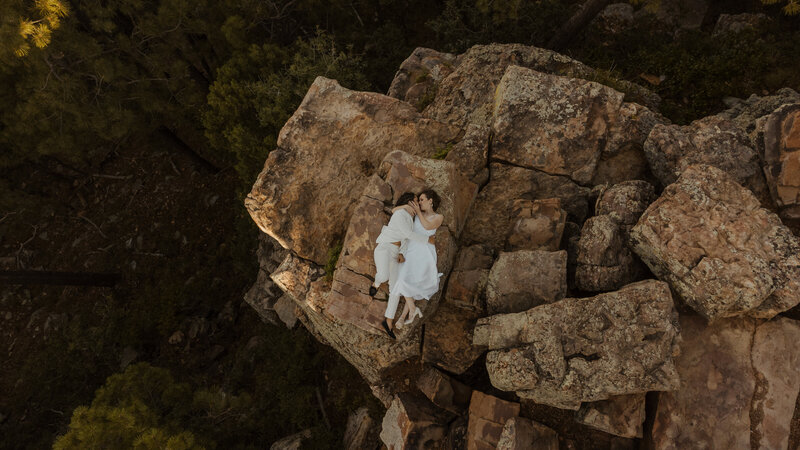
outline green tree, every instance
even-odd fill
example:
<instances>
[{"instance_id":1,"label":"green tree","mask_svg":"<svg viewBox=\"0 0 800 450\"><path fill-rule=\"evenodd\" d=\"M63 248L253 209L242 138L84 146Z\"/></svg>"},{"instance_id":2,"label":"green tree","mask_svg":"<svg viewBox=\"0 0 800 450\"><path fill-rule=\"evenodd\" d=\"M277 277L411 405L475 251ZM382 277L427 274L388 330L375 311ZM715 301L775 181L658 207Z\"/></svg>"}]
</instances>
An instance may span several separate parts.
<instances>
[{"instance_id":1,"label":"green tree","mask_svg":"<svg viewBox=\"0 0 800 450\"><path fill-rule=\"evenodd\" d=\"M797 0L761 0L763 4L767 5L771 5L785 2L786 4L782 7L782 11L787 15L791 16L800 14L800 2Z\"/></svg>"},{"instance_id":2,"label":"green tree","mask_svg":"<svg viewBox=\"0 0 800 450\"><path fill-rule=\"evenodd\" d=\"M8 62L12 57L25 57L33 47L41 49L46 47L51 41L53 31L60 26L62 18L66 17L69 11L66 3L59 0L37 0L31 1L18 0L4 2L1 10L2 14L0 21L0 61Z\"/></svg>"},{"instance_id":3,"label":"green tree","mask_svg":"<svg viewBox=\"0 0 800 450\"><path fill-rule=\"evenodd\" d=\"M193 433L183 428L183 423L187 422L191 411L192 395L189 385L175 382L168 370L150 366L146 363L139 363L129 367L124 373L112 375L97 392L90 407L80 406L74 411L67 433L57 439L54 444L55 450L97 448L172 449L176 450L201 449L215 446L212 441L198 439Z\"/></svg>"},{"instance_id":4,"label":"green tree","mask_svg":"<svg viewBox=\"0 0 800 450\"><path fill-rule=\"evenodd\" d=\"M208 107L203 116L203 121L209 141L222 157L229 158L245 184L252 184L269 151L275 148L278 132L302 100L307 90L318 75L336 79L345 87L362 90L369 87L364 75L362 58L350 49L344 50L339 49L330 35L319 31L316 36L308 40L299 39L288 49L275 44L252 45L235 53L219 70L208 95Z\"/></svg>"}]
</instances>

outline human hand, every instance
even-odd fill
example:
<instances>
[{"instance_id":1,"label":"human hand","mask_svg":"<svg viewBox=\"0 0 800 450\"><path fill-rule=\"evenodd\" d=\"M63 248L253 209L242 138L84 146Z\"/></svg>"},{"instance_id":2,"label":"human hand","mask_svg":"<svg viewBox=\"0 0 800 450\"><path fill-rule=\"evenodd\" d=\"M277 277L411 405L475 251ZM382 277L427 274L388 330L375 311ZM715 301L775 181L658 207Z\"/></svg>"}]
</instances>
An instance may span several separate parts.
<instances>
[{"instance_id":1,"label":"human hand","mask_svg":"<svg viewBox=\"0 0 800 450\"><path fill-rule=\"evenodd\" d=\"M398 257L398 262L401 263L405 262L405 259L403 254L399 254Z\"/></svg>"},{"instance_id":2,"label":"human hand","mask_svg":"<svg viewBox=\"0 0 800 450\"><path fill-rule=\"evenodd\" d=\"M416 214L421 214L421 210L417 201L412 201L408 204L412 207Z\"/></svg>"}]
</instances>

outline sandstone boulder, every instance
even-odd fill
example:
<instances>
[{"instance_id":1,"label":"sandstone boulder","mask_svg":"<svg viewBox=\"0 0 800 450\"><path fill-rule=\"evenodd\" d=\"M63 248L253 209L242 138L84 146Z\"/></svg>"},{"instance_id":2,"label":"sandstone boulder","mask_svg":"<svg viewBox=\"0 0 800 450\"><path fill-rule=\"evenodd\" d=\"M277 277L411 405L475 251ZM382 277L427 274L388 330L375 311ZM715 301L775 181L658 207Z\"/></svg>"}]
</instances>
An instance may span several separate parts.
<instances>
[{"instance_id":1,"label":"sandstone boulder","mask_svg":"<svg viewBox=\"0 0 800 450\"><path fill-rule=\"evenodd\" d=\"M471 388L436 369L432 367L427 367L418 380L416 384L418 388L432 403L441 408L456 414L460 415L466 412L469 406L472 392Z\"/></svg>"},{"instance_id":2,"label":"sandstone boulder","mask_svg":"<svg viewBox=\"0 0 800 450\"><path fill-rule=\"evenodd\" d=\"M635 225L641 215L646 209L657 197L651 184L641 180L633 180L620 183L603 190L598 197L595 206L595 215L608 215L621 224L630 228Z\"/></svg>"},{"instance_id":3,"label":"sandstone boulder","mask_svg":"<svg viewBox=\"0 0 800 450\"><path fill-rule=\"evenodd\" d=\"M758 119L770 114L782 105L800 102L800 94L792 89L788 88L781 88L771 95L761 96L753 94L746 99L737 99L733 98L728 109L719 113L718 116L729 119L742 129L749 135L754 147L759 148L759 142L763 142L763 137L759 138L757 130L756 131Z\"/></svg>"},{"instance_id":4,"label":"sandstone boulder","mask_svg":"<svg viewBox=\"0 0 800 450\"><path fill-rule=\"evenodd\" d=\"M507 242L507 250L538 250L555 251L559 249L567 215L561 207L561 200L557 198L534 200L517 199L513 204L512 208L513 224Z\"/></svg>"},{"instance_id":5,"label":"sandstone boulder","mask_svg":"<svg viewBox=\"0 0 800 450\"><path fill-rule=\"evenodd\" d=\"M552 303L565 297L567 290L566 274L567 252L563 251L552 252L536 250L520 250L513 252L501 252L494 264L489 274L486 292L486 298L487 310L490 315L504 313L520 312L542 304Z\"/></svg>"},{"instance_id":6,"label":"sandstone boulder","mask_svg":"<svg viewBox=\"0 0 800 450\"><path fill-rule=\"evenodd\" d=\"M343 439L344 449L349 450L355 450L374 449L378 447L379 443L379 435L380 429L378 425L369 415L368 408L362 407L350 414L347 421Z\"/></svg>"},{"instance_id":7,"label":"sandstone boulder","mask_svg":"<svg viewBox=\"0 0 800 450\"><path fill-rule=\"evenodd\" d=\"M428 48L418 47L412 53L401 65L392 82L387 95L407 102L415 106L420 112L432 100L437 84L452 71L456 56L448 53L443 53Z\"/></svg>"},{"instance_id":8,"label":"sandstone boulder","mask_svg":"<svg viewBox=\"0 0 800 450\"><path fill-rule=\"evenodd\" d=\"M444 160L446 160L454 163L459 170L468 177L474 183L480 186L484 185L488 180L489 176L488 161L488 154L491 131L490 127L481 125L469 124L466 128L464 137L449 150Z\"/></svg>"},{"instance_id":9,"label":"sandstone boulder","mask_svg":"<svg viewBox=\"0 0 800 450\"><path fill-rule=\"evenodd\" d=\"M504 250L505 241L515 222L513 214L515 201L519 199L536 200L540 199L559 198L563 209L568 213L568 220L583 222L588 212L588 204L587 197L590 190L575 183L566 177L549 175L538 171L497 163L490 163L491 178L487 185L480 190L464 230L463 241L468 244L484 244L495 250Z\"/></svg>"},{"instance_id":10,"label":"sandstone boulder","mask_svg":"<svg viewBox=\"0 0 800 450\"><path fill-rule=\"evenodd\" d=\"M519 166L539 170L552 175L564 175L582 185L592 183L602 154L606 158L608 167L603 176L616 183L614 165L611 160L627 150L636 149L641 155L641 149L648 132L655 124L655 116L641 106L630 107L623 104L624 94L599 83L548 74L513 65L508 67L496 89L492 127L494 134L492 145L492 158ZM641 120L640 115L652 120Z\"/></svg>"},{"instance_id":11,"label":"sandstone boulder","mask_svg":"<svg viewBox=\"0 0 800 450\"><path fill-rule=\"evenodd\" d=\"M380 439L388 449L419 449L437 447L444 438L447 431L447 424L453 416L438 408L426 398L403 392L396 395L385 415L382 422L382 430L380 434Z\"/></svg>"},{"instance_id":12,"label":"sandstone boulder","mask_svg":"<svg viewBox=\"0 0 800 450\"><path fill-rule=\"evenodd\" d=\"M679 384L672 357L677 353L678 333L677 316L667 284L659 281L649 280L628 285L618 291L580 299L571 298L518 313L491 316L477 321L473 343L490 348L486 363L492 384L499 389L517 392L520 397L560 408L577 410L581 402L604 400L613 396L674 389Z\"/></svg>"},{"instance_id":13,"label":"sandstone boulder","mask_svg":"<svg viewBox=\"0 0 800 450\"><path fill-rule=\"evenodd\" d=\"M506 421L499 440L497 444L497 450L558 450L559 446L558 435L554 430L546 426L525 418L519 417L514 417Z\"/></svg>"},{"instance_id":14,"label":"sandstone boulder","mask_svg":"<svg viewBox=\"0 0 800 450\"><path fill-rule=\"evenodd\" d=\"M318 77L310 88L303 101L278 135L278 148L271 152L245 203L250 214L261 230L298 255L323 266L327 261L329 248L343 235L353 210L371 175L389 152L399 149L414 155L430 156L435 149L457 141L462 131L457 127L422 118L410 104L380 94L351 91L341 87L336 81Z\"/></svg>"},{"instance_id":15,"label":"sandstone boulder","mask_svg":"<svg viewBox=\"0 0 800 450\"><path fill-rule=\"evenodd\" d=\"M782 210L782 215L786 216L791 219L800 219L800 103L781 106L766 118L763 140L764 154L764 170L772 197L775 202Z\"/></svg>"},{"instance_id":16,"label":"sandstone boulder","mask_svg":"<svg viewBox=\"0 0 800 450\"><path fill-rule=\"evenodd\" d=\"M474 46L465 53L457 57L453 71L438 84L436 95L432 103L422 112L426 116L442 122L451 123L463 127L468 123L487 126L492 123L492 112L495 90L507 68L512 64L541 72L590 79L596 76L595 70L575 60L549 50L517 44L490 44ZM641 86L621 80L620 86L624 86L625 91L636 97L638 102L648 106L657 106L660 101L659 97Z\"/></svg>"},{"instance_id":17,"label":"sandstone boulder","mask_svg":"<svg viewBox=\"0 0 800 450\"><path fill-rule=\"evenodd\" d=\"M800 369L800 356L795 345L800 336L800 325L795 321L783 318L757 325L755 321L745 318L723 319L708 325L701 317L686 315L680 318L683 339L681 355L676 362L681 382L678 391L661 394L653 428L653 441L656 449L677 449L686 447L723 448L787 448L797 395L800 390L800 379L796 375Z\"/></svg>"},{"instance_id":18,"label":"sandstone boulder","mask_svg":"<svg viewBox=\"0 0 800 450\"><path fill-rule=\"evenodd\" d=\"M731 176L713 166L697 165L685 169L677 182L667 187L660 198L647 209L631 232L631 243L634 250L657 277L668 282L676 294L690 306L708 319L747 314L756 317L769 318L800 303L800 243L775 215L762 208L752 193L735 182Z\"/></svg>"},{"instance_id":19,"label":"sandstone boulder","mask_svg":"<svg viewBox=\"0 0 800 450\"><path fill-rule=\"evenodd\" d=\"M520 407L519 403L505 401L478 391L473 391L469 408L469 417L467 439L467 450L487 450L496 448L506 422L510 419L519 415Z\"/></svg>"},{"instance_id":20,"label":"sandstone boulder","mask_svg":"<svg viewBox=\"0 0 800 450\"><path fill-rule=\"evenodd\" d=\"M691 123L687 126L669 125L655 125L643 147L653 173L664 186L673 183L688 166L695 164L707 164L726 171L734 180L752 190L760 200L767 201L767 190L758 155L744 131L730 120L717 116L710 116Z\"/></svg>"},{"instance_id":21,"label":"sandstone boulder","mask_svg":"<svg viewBox=\"0 0 800 450\"><path fill-rule=\"evenodd\" d=\"M607 400L583 404L576 414L576 421L583 424L610 434L627 438L643 438L643 423L645 419L645 393L613 397Z\"/></svg>"},{"instance_id":22,"label":"sandstone boulder","mask_svg":"<svg viewBox=\"0 0 800 450\"><path fill-rule=\"evenodd\" d=\"M590 218L585 222L579 239L577 243L577 265L575 275L575 288L591 292L615 290L635 280L640 275L641 270L627 244L627 231L614 219L608 215L601 215Z\"/></svg>"}]
</instances>

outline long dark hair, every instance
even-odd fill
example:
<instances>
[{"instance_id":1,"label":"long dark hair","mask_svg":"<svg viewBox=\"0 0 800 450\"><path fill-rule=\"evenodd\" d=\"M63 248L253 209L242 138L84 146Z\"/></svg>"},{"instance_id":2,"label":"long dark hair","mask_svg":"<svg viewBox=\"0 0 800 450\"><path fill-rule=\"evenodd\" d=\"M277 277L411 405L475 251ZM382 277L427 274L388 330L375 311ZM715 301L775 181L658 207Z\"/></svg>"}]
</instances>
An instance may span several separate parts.
<instances>
[{"instance_id":1,"label":"long dark hair","mask_svg":"<svg viewBox=\"0 0 800 450\"><path fill-rule=\"evenodd\" d=\"M432 200L432 205L434 210L437 210L440 204L441 200L439 196L434 190L430 189L426 189L419 194L420 196L424 194L427 198Z\"/></svg>"}]
</instances>

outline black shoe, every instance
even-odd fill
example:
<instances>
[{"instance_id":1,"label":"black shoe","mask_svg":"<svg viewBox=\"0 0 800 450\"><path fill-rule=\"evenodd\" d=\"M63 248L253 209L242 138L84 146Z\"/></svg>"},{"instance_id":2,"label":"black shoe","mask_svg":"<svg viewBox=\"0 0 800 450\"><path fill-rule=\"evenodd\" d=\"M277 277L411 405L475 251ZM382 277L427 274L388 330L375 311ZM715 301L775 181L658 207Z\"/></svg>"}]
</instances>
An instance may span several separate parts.
<instances>
[{"instance_id":1,"label":"black shoe","mask_svg":"<svg viewBox=\"0 0 800 450\"><path fill-rule=\"evenodd\" d=\"M378 290L375 286L370 286L369 291L369 293L370 297L374 297L376 294Z\"/></svg>"},{"instance_id":2,"label":"black shoe","mask_svg":"<svg viewBox=\"0 0 800 450\"><path fill-rule=\"evenodd\" d=\"M396 339L396 337L392 330L393 329L390 329L386 320L384 319L381 323L383 327L387 333L392 339Z\"/></svg>"}]
</instances>

